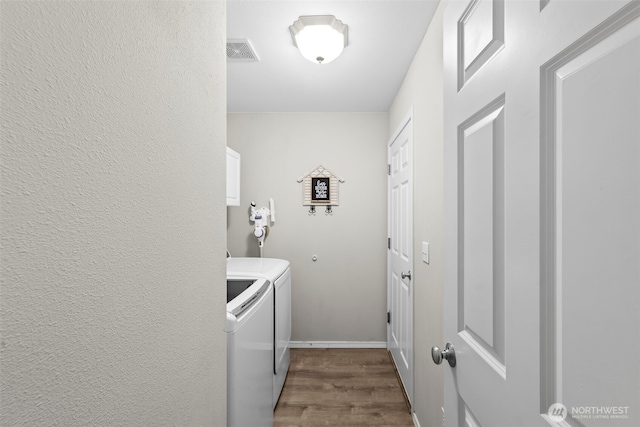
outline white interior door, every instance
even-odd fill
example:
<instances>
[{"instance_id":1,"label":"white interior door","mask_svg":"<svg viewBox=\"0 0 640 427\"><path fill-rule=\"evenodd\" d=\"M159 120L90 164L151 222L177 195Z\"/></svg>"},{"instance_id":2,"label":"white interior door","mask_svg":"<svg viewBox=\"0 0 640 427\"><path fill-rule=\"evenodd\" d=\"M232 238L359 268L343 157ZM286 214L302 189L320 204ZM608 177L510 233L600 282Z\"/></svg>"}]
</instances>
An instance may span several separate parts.
<instances>
[{"instance_id":1,"label":"white interior door","mask_svg":"<svg viewBox=\"0 0 640 427\"><path fill-rule=\"evenodd\" d=\"M445 420L447 426L640 426L640 17L640 2L614 1L512 0L451 0L446 11L444 27L445 99L445 198L447 259L445 293L445 339L454 345L456 367L445 364Z\"/></svg>"},{"instance_id":2,"label":"white interior door","mask_svg":"<svg viewBox=\"0 0 640 427\"><path fill-rule=\"evenodd\" d=\"M388 256L388 306L389 318L387 344L397 368L408 398L412 403L413 389L413 290L411 279L413 252L413 190L412 186L413 176L413 122L410 114L389 142L388 152L389 170L388 208L389 245Z\"/></svg>"}]
</instances>

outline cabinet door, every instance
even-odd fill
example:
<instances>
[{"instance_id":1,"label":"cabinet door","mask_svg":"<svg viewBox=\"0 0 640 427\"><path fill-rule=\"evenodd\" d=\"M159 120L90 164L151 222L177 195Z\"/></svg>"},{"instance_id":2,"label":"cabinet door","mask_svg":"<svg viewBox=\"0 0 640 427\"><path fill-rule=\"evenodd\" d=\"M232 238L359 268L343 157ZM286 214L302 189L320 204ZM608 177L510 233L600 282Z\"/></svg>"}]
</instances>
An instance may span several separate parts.
<instances>
[{"instance_id":1,"label":"cabinet door","mask_svg":"<svg viewBox=\"0 0 640 427\"><path fill-rule=\"evenodd\" d=\"M241 159L240 154L228 147L227 146L226 163L227 171L226 175L227 179L226 184L227 206L240 206L240 161Z\"/></svg>"}]
</instances>

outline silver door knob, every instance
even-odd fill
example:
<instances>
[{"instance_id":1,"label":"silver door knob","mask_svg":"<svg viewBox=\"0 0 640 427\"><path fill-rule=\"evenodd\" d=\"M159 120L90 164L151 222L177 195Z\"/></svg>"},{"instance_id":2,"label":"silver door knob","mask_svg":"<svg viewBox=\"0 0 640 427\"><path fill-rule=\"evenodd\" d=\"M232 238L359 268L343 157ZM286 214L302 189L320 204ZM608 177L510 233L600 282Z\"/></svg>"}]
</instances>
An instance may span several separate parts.
<instances>
[{"instance_id":1,"label":"silver door knob","mask_svg":"<svg viewBox=\"0 0 640 427\"><path fill-rule=\"evenodd\" d=\"M411 271L407 271L409 272L404 273L406 272L401 272L401 277L402 279L409 278L407 279L411 280Z\"/></svg>"},{"instance_id":2,"label":"silver door knob","mask_svg":"<svg viewBox=\"0 0 640 427\"><path fill-rule=\"evenodd\" d=\"M451 367L456 367L456 359L454 347L451 343L447 343L444 350L439 349L437 346L432 347L431 354L432 354L432 358L435 364L441 364L443 359L448 361L448 362Z\"/></svg>"}]
</instances>

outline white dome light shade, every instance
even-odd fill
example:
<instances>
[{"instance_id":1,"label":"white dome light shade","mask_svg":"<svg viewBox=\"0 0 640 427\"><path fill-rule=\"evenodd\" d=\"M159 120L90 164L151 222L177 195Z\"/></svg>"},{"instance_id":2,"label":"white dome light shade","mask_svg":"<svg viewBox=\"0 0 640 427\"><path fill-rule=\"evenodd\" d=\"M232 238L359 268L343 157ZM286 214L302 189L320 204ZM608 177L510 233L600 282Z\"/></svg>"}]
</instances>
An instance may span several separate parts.
<instances>
[{"instance_id":1,"label":"white dome light shade","mask_svg":"<svg viewBox=\"0 0 640 427\"><path fill-rule=\"evenodd\" d=\"M348 44L348 26L344 24L331 15L323 16L302 16L289 27L294 43L298 48L303 56L311 62L322 64L326 64L337 58Z\"/></svg>"}]
</instances>

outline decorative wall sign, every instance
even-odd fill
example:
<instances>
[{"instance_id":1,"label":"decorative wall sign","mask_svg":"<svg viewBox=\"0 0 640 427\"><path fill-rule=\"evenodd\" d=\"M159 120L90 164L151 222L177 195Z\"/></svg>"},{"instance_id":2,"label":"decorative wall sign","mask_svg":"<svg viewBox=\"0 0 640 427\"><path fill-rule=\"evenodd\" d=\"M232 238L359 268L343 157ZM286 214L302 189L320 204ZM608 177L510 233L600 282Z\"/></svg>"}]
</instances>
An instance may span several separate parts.
<instances>
[{"instance_id":1,"label":"decorative wall sign","mask_svg":"<svg viewBox=\"0 0 640 427\"><path fill-rule=\"evenodd\" d=\"M302 183L303 197L303 206L309 206L323 205L326 206L335 206L339 205L339 183L345 182L344 180L320 164L319 166L307 173L297 180L300 183Z\"/></svg>"},{"instance_id":2,"label":"decorative wall sign","mask_svg":"<svg viewBox=\"0 0 640 427\"><path fill-rule=\"evenodd\" d=\"M330 194L330 183L331 177L312 177L311 200L318 203L328 203L331 201Z\"/></svg>"}]
</instances>

